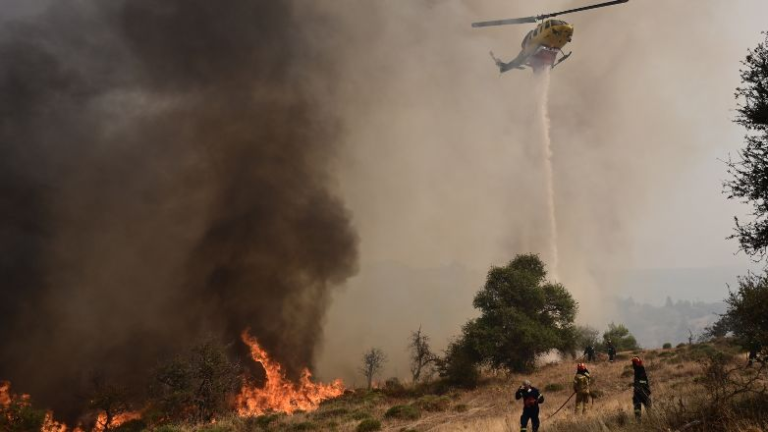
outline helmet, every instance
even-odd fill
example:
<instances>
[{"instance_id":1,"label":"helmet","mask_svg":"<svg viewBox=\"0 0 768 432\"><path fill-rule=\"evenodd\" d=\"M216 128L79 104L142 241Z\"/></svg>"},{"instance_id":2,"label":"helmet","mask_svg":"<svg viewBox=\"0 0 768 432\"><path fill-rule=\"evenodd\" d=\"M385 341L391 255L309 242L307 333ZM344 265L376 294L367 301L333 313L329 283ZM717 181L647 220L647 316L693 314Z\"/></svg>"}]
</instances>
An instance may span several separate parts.
<instances>
[{"instance_id":1,"label":"helmet","mask_svg":"<svg viewBox=\"0 0 768 432\"><path fill-rule=\"evenodd\" d=\"M523 383L524 386L527 387L531 387L532 385L531 381L529 380L525 380Z\"/></svg>"},{"instance_id":2,"label":"helmet","mask_svg":"<svg viewBox=\"0 0 768 432\"><path fill-rule=\"evenodd\" d=\"M583 363L579 363L577 366L577 372L585 372L587 369L586 365Z\"/></svg>"},{"instance_id":3,"label":"helmet","mask_svg":"<svg viewBox=\"0 0 768 432\"><path fill-rule=\"evenodd\" d=\"M637 356L636 356L632 358L632 365L636 367L643 366L643 363L641 359Z\"/></svg>"}]
</instances>

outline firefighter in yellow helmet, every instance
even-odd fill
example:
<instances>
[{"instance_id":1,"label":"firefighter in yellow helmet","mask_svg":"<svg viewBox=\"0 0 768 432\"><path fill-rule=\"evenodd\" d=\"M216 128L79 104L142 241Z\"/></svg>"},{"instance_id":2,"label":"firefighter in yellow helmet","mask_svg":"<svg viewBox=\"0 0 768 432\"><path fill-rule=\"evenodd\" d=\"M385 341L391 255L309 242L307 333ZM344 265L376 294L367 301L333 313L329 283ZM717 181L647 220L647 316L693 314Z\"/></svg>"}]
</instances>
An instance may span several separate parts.
<instances>
[{"instance_id":1,"label":"firefighter in yellow helmet","mask_svg":"<svg viewBox=\"0 0 768 432\"><path fill-rule=\"evenodd\" d=\"M576 395L575 413L579 415L579 408L581 404L581 414L586 413L587 408L590 398L590 386L592 382L592 378L585 364L580 362L577 366L577 371L573 381L573 389Z\"/></svg>"}]
</instances>

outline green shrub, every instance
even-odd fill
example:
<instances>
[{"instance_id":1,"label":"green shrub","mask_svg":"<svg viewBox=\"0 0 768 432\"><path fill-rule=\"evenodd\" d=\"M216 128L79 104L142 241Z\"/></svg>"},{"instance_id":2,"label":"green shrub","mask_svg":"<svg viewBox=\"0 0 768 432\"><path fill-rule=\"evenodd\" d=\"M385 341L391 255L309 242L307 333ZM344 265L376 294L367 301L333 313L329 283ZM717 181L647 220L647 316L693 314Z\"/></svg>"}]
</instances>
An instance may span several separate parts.
<instances>
[{"instance_id":1,"label":"green shrub","mask_svg":"<svg viewBox=\"0 0 768 432\"><path fill-rule=\"evenodd\" d=\"M403 419L408 420L414 420L418 419L421 415L420 409L414 405L396 405L391 407L385 412L384 417L387 418Z\"/></svg>"},{"instance_id":2,"label":"green shrub","mask_svg":"<svg viewBox=\"0 0 768 432\"><path fill-rule=\"evenodd\" d=\"M370 418L362 421L356 428L356 432L362 432L377 431L381 430L381 421L374 419Z\"/></svg>"},{"instance_id":3,"label":"green shrub","mask_svg":"<svg viewBox=\"0 0 768 432\"><path fill-rule=\"evenodd\" d=\"M454 411L461 413L466 412L470 409L469 408L466 404L456 404L458 405L454 406Z\"/></svg>"},{"instance_id":4,"label":"green shrub","mask_svg":"<svg viewBox=\"0 0 768 432\"><path fill-rule=\"evenodd\" d=\"M155 431L152 432L182 432L182 428L180 426L172 425L163 425L153 430Z\"/></svg>"},{"instance_id":5,"label":"green shrub","mask_svg":"<svg viewBox=\"0 0 768 432\"><path fill-rule=\"evenodd\" d=\"M300 422L302 423L298 423L291 426L290 430L295 431L304 431L317 430L318 428L316 424L311 422Z\"/></svg>"},{"instance_id":6,"label":"green shrub","mask_svg":"<svg viewBox=\"0 0 768 432\"><path fill-rule=\"evenodd\" d=\"M46 411L35 409L27 404L14 401L6 406L0 406L0 431L7 432L24 432L40 430L44 422Z\"/></svg>"},{"instance_id":7,"label":"green shrub","mask_svg":"<svg viewBox=\"0 0 768 432\"><path fill-rule=\"evenodd\" d=\"M263 430L267 430L271 424L279 418L279 414L268 414L255 417L249 417L245 419L246 430L250 431L258 428Z\"/></svg>"},{"instance_id":8,"label":"green shrub","mask_svg":"<svg viewBox=\"0 0 768 432\"><path fill-rule=\"evenodd\" d=\"M442 392L448 387L454 386L470 389L477 387L480 377L480 372L477 365L479 360L477 353L470 342L466 338L462 337L449 343L444 356L436 361L436 366L439 374L442 379L440 384Z\"/></svg>"},{"instance_id":9,"label":"green shrub","mask_svg":"<svg viewBox=\"0 0 768 432\"><path fill-rule=\"evenodd\" d=\"M217 425L208 425L199 429L198 432L233 432L234 430L235 429L231 426Z\"/></svg>"},{"instance_id":10,"label":"green shrub","mask_svg":"<svg viewBox=\"0 0 768 432\"><path fill-rule=\"evenodd\" d=\"M445 411L450 407L451 401L450 397L446 396L427 395L422 397L418 399L415 403L418 407L426 411L432 412Z\"/></svg>"},{"instance_id":11,"label":"green shrub","mask_svg":"<svg viewBox=\"0 0 768 432\"><path fill-rule=\"evenodd\" d=\"M377 404L383 401L385 397L380 390L371 390L366 393L362 398L365 403L370 404Z\"/></svg>"},{"instance_id":12,"label":"green shrub","mask_svg":"<svg viewBox=\"0 0 768 432\"><path fill-rule=\"evenodd\" d=\"M566 388L563 384L559 383L550 383L545 386L544 389L547 392L557 392L562 391Z\"/></svg>"},{"instance_id":13,"label":"green shrub","mask_svg":"<svg viewBox=\"0 0 768 432\"><path fill-rule=\"evenodd\" d=\"M327 409L329 410L318 411L314 416L316 419L321 420L327 419L335 417L343 416L349 413L348 409L339 407L341 408Z\"/></svg>"},{"instance_id":14,"label":"green shrub","mask_svg":"<svg viewBox=\"0 0 768 432\"><path fill-rule=\"evenodd\" d=\"M672 347L671 343L667 342L668 343L664 343L662 347L664 349L671 349Z\"/></svg>"},{"instance_id":15,"label":"green shrub","mask_svg":"<svg viewBox=\"0 0 768 432\"><path fill-rule=\"evenodd\" d=\"M367 419L372 417L371 413L362 410L358 410L351 413L350 413L349 417L353 420L362 420Z\"/></svg>"},{"instance_id":16,"label":"green shrub","mask_svg":"<svg viewBox=\"0 0 768 432\"><path fill-rule=\"evenodd\" d=\"M682 348L684 348L688 345L685 343L680 343L675 347L679 349Z\"/></svg>"}]
</instances>

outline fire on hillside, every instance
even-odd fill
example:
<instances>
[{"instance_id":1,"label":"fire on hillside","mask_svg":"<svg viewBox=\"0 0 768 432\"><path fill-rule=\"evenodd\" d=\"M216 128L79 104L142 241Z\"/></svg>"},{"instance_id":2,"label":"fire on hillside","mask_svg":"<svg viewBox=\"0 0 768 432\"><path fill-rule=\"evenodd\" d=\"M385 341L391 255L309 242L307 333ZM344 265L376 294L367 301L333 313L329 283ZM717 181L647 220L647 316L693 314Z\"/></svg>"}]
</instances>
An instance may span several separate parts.
<instances>
[{"instance_id":1,"label":"fire on hillside","mask_svg":"<svg viewBox=\"0 0 768 432\"><path fill-rule=\"evenodd\" d=\"M317 409L322 401L343 395L345 389L341 380L336 380L329 384L315 383L311 382L311 374L308 369L304 369L298 383L293 383L287 379L279 363L272 360L266 351L262 349L255 338L246 331L242 334L242 341L250 347L251 355L254 361L261 364L266 374L266 384L262 387L245 384L237 398L238 413L242 416L255 416L270 412L282 412L290 414L298 410L305 411L313 411Z\"/></svg>"},{"instance_id":2,"label":"fire on hillside","mask_svg":"<svg viewBox=\"0 0 768 432\"><path fill-rule=\"evenodd\" d=\"M297 411L313 411L319 408L322 401L340 396L344 393L345 388L341 380L336 380L329 384L311 382L311 374L308 369L304 369L298 382L292 382L286 376L281 365L272 359L247 330L242 333L242 340L250 349L252 359L263 367L267 379L263 386L247 383L243 385L235 399L235 408L239 416L244 417L256 416L271 412L291 414ZM0 381L0 412L5 412L5 416L11 416L11 406L27 407L31 405L30 396L26 394L17 395L12 393L10 382ZM140 419L142 414L139 410L117 414L108 419L106 413L99 413L91 432L102 432L108 428L113 428L132 420ZM85 428L81 425L71 428L54 420L53 412L46 413L41 432L84 432Z\"/></svg>"}]
</instances>

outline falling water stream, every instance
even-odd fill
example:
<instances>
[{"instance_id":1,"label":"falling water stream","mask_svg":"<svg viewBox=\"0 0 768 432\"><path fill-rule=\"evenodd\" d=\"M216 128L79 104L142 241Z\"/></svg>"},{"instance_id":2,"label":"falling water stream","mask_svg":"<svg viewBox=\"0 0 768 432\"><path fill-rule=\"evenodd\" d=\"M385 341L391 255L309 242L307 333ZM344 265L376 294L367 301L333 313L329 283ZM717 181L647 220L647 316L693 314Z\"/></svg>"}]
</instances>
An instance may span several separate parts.
<instances>
[{"instance_id":1,"label":"falling water stream","mask_svg":"<svg viewBox=\"0 0 768 432\"><path fill-rule=\"evenodd\" d=\"M557 280L559 262L557 226L555 203L554 178L552 160L552 152L550 134L550 123L548 109L548 101L550 82L550 71L548 68L536 74L537 115L538 126L540 130L541 155L544 174L545 187L547 195L546 200L549 236L548 247L548 251L550 262L550 275Z\"/></svg>"}]
</instances>

